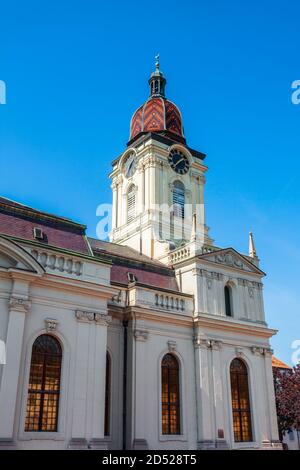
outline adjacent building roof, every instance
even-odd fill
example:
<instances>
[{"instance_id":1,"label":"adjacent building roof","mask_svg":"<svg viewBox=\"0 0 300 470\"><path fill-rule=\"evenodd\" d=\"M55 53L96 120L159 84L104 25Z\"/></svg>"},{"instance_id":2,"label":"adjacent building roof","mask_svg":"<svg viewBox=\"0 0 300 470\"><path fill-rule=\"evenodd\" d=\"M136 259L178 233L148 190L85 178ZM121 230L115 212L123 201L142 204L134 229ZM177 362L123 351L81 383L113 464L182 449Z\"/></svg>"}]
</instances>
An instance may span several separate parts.
<instances>
[{"instance_id":1,"label":"adjacent building roof","mask_svg":"<svg viewBox=\"0 0 300 470\"><path fill-rule=\"evenodd\" d=\"M273 368L286 369L293 369L288 365L286 364L274 356L272 356L272 366Z\"/></svg>"},{"instance_id":2,"label":"adjacent building roof","mask_svg":"<svg viewBox=\"0 0 300 470\"><path fill-rule=\"evenodd\" d=\"M90 254L89 247L85 235L86 226L75 222L66 218L57 216L37 210L6 198L0 196L0 233L9 236L33 241L37 241L34 236L34 228L42 229L42 237L38 241L43 244L86 254Z\"/></svg>"}]
</instances>

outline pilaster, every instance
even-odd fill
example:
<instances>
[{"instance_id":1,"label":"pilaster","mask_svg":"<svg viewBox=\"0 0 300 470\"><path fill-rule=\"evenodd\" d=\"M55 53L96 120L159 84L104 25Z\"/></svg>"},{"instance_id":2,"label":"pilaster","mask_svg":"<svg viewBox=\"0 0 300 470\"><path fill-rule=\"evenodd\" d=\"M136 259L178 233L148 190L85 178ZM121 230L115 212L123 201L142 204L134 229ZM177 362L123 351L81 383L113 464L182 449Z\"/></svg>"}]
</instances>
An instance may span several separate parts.
<instances>
[{"instance_id":1,"label":"pilaster","mask_svg":"<svg viewBox=\"0 0 300 470\"><path fill-rule=\"evenodd\" d=\"M9 303L9 317L6 342L6 364L3 368L0 396L0 442L3 438L6 443L13 440L14 436L14 425L17 396L20 372L22 356L24 328L26 316L30 313L31 307L31 303L29 300L29 283L22 280L15 279L13 283L13 288Z\"/></svg>"}]
</instances>

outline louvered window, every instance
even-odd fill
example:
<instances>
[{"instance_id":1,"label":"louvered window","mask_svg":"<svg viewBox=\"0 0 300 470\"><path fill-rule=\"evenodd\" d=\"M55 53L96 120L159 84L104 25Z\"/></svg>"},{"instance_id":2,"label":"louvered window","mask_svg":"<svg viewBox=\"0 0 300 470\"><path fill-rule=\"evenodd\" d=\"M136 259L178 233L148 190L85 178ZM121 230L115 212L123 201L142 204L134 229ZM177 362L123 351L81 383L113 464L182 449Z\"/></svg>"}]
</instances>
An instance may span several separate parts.
<instances>
[{"instance_id":1,"label":"louvered window","mask_svg":"<svg viewBox=\"0 0 300 470\"><path fill-rule=\"evenodd\" d=\"M184 186L180 181L176 181L173 186L173 205L174 215L181 218L184 218L185 195L185 190Z\"/></svg>"},{"instance_id":2,"label":"louvered window","mask_svg":"<svg viewBox=\"0 0 300 470\"><path fill-rule=\"evenodd\" d=\"M133 184L129 189L127 195L127 222L129 222L133 220L135 218L136 214L136 188Z\"/></svg>"}]
</instances>

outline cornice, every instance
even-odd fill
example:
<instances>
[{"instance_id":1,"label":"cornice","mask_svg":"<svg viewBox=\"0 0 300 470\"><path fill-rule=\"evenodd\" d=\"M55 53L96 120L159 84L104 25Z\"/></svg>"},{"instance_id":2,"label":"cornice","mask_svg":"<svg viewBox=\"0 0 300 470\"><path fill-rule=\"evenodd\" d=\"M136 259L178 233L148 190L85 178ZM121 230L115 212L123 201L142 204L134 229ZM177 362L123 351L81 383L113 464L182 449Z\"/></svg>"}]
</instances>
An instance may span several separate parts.
<instances>
[{"instance_id":1,"label":"cornice","mask_svg":"<svg viewBox=\"0 0 300 470\"><path fill-rule=\"evenodd\" d=\"M83 294L85 295L90 294L102 298L107 299L111 299L113 295L117 294L119 290L115 287L109 285L97 284L84 280L79 280L62 277L55 275L51 274L47 274L36 281L36 286L51 287L57 289L70 291L79 294Z\"/></svg>"},{"instance_id":2,"label":"cornice","mask_svg":"<svg viewBox=\"0 0 300 470\"><path fill-rule=\"evenodd\" d=\"M259 336L265 338L269 338L273 336L277 333L277 330L253 324L249 325L235 320L226 319L222 318L217 318L203 314L193 318L195 327L207 328L228 331L235 333L239 333L251 336Z\"/></svg>"}]
</instances>

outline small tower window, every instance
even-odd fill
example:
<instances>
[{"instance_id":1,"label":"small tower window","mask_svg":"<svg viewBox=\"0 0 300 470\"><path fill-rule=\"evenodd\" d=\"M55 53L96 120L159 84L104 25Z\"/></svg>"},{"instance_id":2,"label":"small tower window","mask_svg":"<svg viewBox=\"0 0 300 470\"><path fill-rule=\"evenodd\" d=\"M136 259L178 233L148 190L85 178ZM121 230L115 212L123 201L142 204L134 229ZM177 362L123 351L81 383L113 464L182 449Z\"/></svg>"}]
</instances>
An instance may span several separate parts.
<instances>
[{"instance_id":1,"label":"small tower window","mask_svg":"<svg viewBox=\"0 0 300 470\"><path fill-rule=\"evenodd\" d=\"M226 285L224 289L225 305L225 310L226 316L231 317L233 316L232 311L232 291L230 286Z\"/></svg>"},{"instance_id":2,"label":"small tower window","mask_svg":"<svg viewBox=\"0 0 300 470\"><path fill-rule=\"evenodd\" d=\"M129 222L133 220L135 218L136 214L136 187L133 185L132 184L128 190L127 197L127 222Z\"/></svg>"},{"instance_id":3,"label":"small tower window","mask_svg":"<svg viewBox=\"0 0 300 470\"><path fill-rule=\"evenodd\" d=\"M181 218L184 218L185 195L185 188L183 184L179 181L175 181L174 185L173 186L173 205L174 215Z\"/></svg>"}]
</instances>

